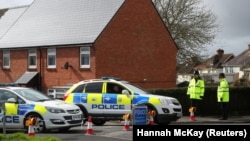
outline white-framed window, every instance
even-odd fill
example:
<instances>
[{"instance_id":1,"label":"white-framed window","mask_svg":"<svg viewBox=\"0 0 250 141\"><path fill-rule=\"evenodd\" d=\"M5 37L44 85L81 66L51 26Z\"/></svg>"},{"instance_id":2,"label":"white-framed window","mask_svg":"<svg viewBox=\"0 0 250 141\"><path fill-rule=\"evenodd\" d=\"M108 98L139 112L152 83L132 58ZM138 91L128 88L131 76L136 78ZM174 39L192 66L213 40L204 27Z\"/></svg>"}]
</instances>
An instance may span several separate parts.
<instances>
[{"instance_id":1,"label":"white-framed window","mask_svg":"<svg viewBox=\"0 0 250 141\"><path fill-rule=\"evenodd\" d=\"M225 67L225 73L228 73L228 67Z\"/></svg>"},{"instance_id":2,"label":"white-framed window","mask_svg":"<svg viewBox=\"0 0 250 141\"><path fill-rule=\"evenodd\" d=\"M233 73L234 73L234 68L232 67L230 67L230 72Z\"/></svg>"},{"instance_id":3,"label":"white-framed window","mask_svg":"<svg viewBox=\"0 0 250 141\"><path fill-rule=\"evenodd\" d=\"M54 48L50 49L47 49L47 67L50 68L56 68L56 49Z\"/></svg>"},{"instance_id":4,"label":"white-framed window","mask_svg":"<svg viewBox=\"0 0 250 141\"><path fill-rule=\"evenodd\" d=\"M225 72L226 73L234 73L234 71L233 67L224 67L225 69L224 68Z\"/></svg>"},{"instance_id":5,"label":"white-framed window","mask_svg":"<svg viewBox=\"0 0 250 141\"><path fill-rule=\"evenodd\" d=\"M90 68L90 47L81 47L80 50L80 68Z\"/></svg>"},{"instance_id":6,"label":"white-framed window","mask_svg":"<svg viewBox=\"0 0 250 141\"><path fill-rule=\"evenodd\" d=\"M3 64L2 62L3 68L10 68L10 51L6 50L4 50L3 53L3 62L2 60Z\"/></svg>"},{"instance_id":7,"label":"white-framed window","mask_svg":"<svg viewBox=\"0 0 250 141\"><path fill-rule=\"evenodd\" d=\"M36 68L37 66L37 54L36 49L30 49L28 53L28 67L31 68Z\"/></svg>"}]
</instances>

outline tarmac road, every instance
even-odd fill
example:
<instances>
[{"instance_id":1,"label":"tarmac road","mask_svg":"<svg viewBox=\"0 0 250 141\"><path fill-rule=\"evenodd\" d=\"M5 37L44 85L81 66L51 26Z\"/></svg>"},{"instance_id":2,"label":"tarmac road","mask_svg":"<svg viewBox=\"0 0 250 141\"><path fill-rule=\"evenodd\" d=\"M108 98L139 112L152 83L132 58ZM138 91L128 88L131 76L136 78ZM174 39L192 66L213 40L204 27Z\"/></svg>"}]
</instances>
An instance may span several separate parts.
<instances>
[{"instance_id":1,"label":"tarmac road","mask_svg":"<svg viewBox=\"0 0 250 141\"><path fill-rule=\"evenodd\" d=\"M93 135L86 135L87 131L87 125L85 125L81 127L77 127L73 128L66 133L51 133L55 136L59 138L63 141L72 141L70 140L81 141L83 140L86 141L132 141L133 139L133 126L130 126L130 130L128 131L124 130L124 123L122 120L121 122L117 121L110 121L112 122L108 122L103 126L93 126ZM250 125L250 116L235 116L231 117L230 116L228 120L219 120L218 117L214 116L200 117L195 117L195 121L190 121L190 117L186 116L184 116L175 122L172 122L171 125L186 124L202 124L200 125L207 124L217 124L221 125L226 124L239 124Z\"/></svg>"},{"instance_id":2,"label":"tarmac road","mask_svg":"<svg viewBox=\"0 0 250 141\"><path fill-rule=\"evenodd\" d=\"M178 120L177 121L172 123L173 124L180 124L191 123L189 124L195 123L199 124L200 122L200 124L205 123L213 123L217 124L215 123L222 124L238 124L242 123L246 124L250 124L250 116L229 116L228 120L219 120L219 117L217 116L208 116L200 117L199 115L197 118L196 116L194 121L190 121L190 117L188 116L184 116Z\"/></svg>"},{"instance_id":3,"label":"tarmac road","mask_svg":"<svg viewBox=\"0 0 250 141\"><path fill-rule=\"evenodd\" d=\"M133 126L129 126L129 131L124 130L124 123L122 120L121 122L117 121L109 121L111 122L107 122L104 126L92 126L93 128L93 134L89 135L85 133L87 133L87 123L83 126L75 127L69 130L68 132L64 133L55 132L47 133L37 133L36 136L54 136L61 139L63 141L93 141L132 141L133 139ZM190 121L190 117L186 116L185 116L176 121L177 122L172 122L171 125L186 124L194 125L195 124L202 124L200 125L207 124L217 124L221 125L226 124L240 124L249 125L250 127L250 116L235 116L231 117L230 116L228 120L219 120L218 117L213 116L203 117L195 117L195 121ZM8 132L8 134L10 133L12 132Z\"/></svg>"},{"instance_id":4,"label":"tarmac road","mask_svg":"<svg viewBox=\"0 0 250 141\"><path fill-rule=\"evenodd\" d=\"M43 134L38 134L38 136L51 136L51 135L56 137L62 139L62 141L86 141L132 141L132 126L130 126L128 131L126 130L124 130L124 126L122 122L114 121L110 122L108 122L103 126L92 126L93 132L93 134L87 134L88 132L87 125L85 125L81 127L75 127L71 129L66 133L59 133L55 131L55 132Z\"/></svg>"}]
</instances>

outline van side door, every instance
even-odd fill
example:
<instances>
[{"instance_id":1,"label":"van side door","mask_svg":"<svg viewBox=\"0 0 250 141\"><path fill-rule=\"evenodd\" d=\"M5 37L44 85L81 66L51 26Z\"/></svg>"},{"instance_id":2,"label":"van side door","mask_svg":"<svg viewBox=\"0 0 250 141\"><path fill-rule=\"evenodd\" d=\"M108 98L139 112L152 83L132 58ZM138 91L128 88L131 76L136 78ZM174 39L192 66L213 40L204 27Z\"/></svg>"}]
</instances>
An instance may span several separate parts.
<instances>
[{"instance_id":1,"label":"van side door","mask_svg":"<svg viewBox=\"0 0 250 141\"><path fill-rule=\"evenodd\" d=\"M131 99L128 95L124 94L122 94L122 90L126 89L121 85L116 83L108 82L104 85L106 85L106 91L104 95L103 93L103 103L105 106L104 114L112 114L123 115L129 113L131 113ZM114 91L114 87L118 87L118 91Z\"/></svg>"},{"instance_id":2,"label":"van side door","mask_svg":"<svg viewBox=\"0 0 250 141\"><path fill-rule=\"evenodd\" d=\"M103 95L103 82L94 82L90 83L87 83L84 90L84 94L81 99L86 99L86 107L88 110L88 112L97 116L100 115L102 115L104 110L102 95Z\"/></svg>"}]
</instances>

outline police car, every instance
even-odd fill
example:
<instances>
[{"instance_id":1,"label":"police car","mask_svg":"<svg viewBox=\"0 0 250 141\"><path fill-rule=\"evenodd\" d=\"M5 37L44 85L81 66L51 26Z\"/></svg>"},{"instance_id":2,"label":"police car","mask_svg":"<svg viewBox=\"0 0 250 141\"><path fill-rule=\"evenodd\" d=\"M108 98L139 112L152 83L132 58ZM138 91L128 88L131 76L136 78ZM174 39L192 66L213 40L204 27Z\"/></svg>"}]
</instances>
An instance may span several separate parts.
<instances>
[{"instance_id":1,"label":"police car","mask_svg":"<svg viewBox=\"0 0 250 141\"><path fill-rule=\"evenodd\" d=\"M0 90L0 105L1 109L0 120L0 129L3 129L4 125L6 129L27 129L28 128L25 123L27 119L32 117L37 119L37 123L34 127L35 132L39 133L40 132L44 132L55 129L62 131L64 131L76 126L80 126L82 122L83 116L82 112L79 107L73 104L69 104L64 101L52 98L38 91L31 88L19 87L2 87Z\"/></svg>"},{"instance_id":2,"label":"police car","mask_svg":"<svg viewBox=\"0 0 250 141\"><path fill-rule=\"evenodd\" d=\"M180 103L177 99L172 97L155 95L149 94L144 90L140 88L125 81L122 81L118 79L108 78L105 77L101 79L97 79L87 80L81 81L73 85L67 92L64 97L64 100L68 103L73 103L79 106L83 112L85 120L89 116L91 116L93 124L98 125L103 125L106 121L111 120L122 120L123 114L131 114L134 106L139 105L146 105L147 109L156 111L156 115L154 118L155 122L159 124L169 124L170 122L178 120L182 115L182 107ZM114 87L118 87L118 91L113 90Z\"/></svg>"}]
</instances>

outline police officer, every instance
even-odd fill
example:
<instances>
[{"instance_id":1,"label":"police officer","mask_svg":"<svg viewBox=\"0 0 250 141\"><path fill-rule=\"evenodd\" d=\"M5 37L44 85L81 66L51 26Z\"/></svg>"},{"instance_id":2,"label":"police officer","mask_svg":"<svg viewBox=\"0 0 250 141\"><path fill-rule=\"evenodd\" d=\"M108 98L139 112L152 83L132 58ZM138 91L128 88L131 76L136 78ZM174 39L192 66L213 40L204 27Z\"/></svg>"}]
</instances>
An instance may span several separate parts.
<instances>
[{"instance_id":1,"label":"police officer","mask_svg":"<svg viewBox=\"0 0 250 141\"><path fill-rule=\"evenodd\" d=\"M199 115L204 115L200 112L203 112L197 108L204 96L205 86L204 80L200 77L199 71L195 70L197 71L194 71L194 75L192 79L190 80L187 92L188 97L189 96L191 104L191 107L195 107L197 113L201 114Z\"/></svg>"},{"instance_id":2,"label":"police officer","mask_svg":"<svg viewBox=\"0 0 250 141\"><path fill-rule=\"evenodd\" d=\"M219 104L221 113L221 117L220 120L227 120L228 118L228 113L229 97L229 87L228 82L225 77L225 74L224 73L220 73L219 76L219 85L217 89L217 100Z\"/></svg>"},{"instance_id":3,"label":"police officer","mask_svg":"<svg viewBox=\"0 0 250 141\"><path fill-rule=\"evenodd\" d=\"M114 85L113 88L112 94L113 93L121 93L121 91L118 85Z\"/></svg>"}]
</instances>

